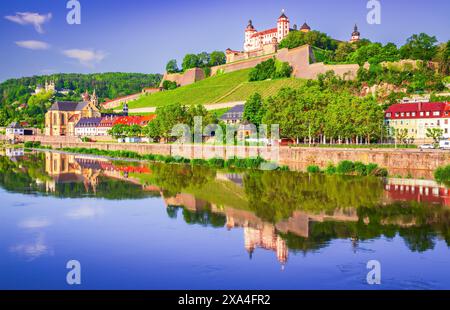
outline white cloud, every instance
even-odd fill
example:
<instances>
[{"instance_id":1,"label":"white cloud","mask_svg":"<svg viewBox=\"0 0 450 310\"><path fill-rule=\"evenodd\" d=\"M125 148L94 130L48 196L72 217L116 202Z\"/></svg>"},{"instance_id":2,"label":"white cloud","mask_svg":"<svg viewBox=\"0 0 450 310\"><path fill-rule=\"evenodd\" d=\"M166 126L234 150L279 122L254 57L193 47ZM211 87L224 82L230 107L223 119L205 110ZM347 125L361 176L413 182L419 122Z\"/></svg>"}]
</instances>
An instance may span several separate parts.
<instances>
[{"instance_id":1,"label":"white cloud","mask_svg":"<svg viewBox=\"0 0 450 310\"><path fill-rule=\"evenodd\" d=\"M42 25L47 22L52 18L52 14L51 13L45 14L47 15L42 15L38 13L26 12L19 12L15 14L17 15L9 16L5 16L6 19L12 22L22 25L33 25L35 29L38 33L43 33L44 31Z\"/></svg>"},{"instance_id":2,"label":"white cloud","mask_svg":"<svg viewBox=\"0 0 450 310\"><path fill-rule=\"evenodd\" d=\"M39 234L36 239L28 243L23 243L15 245L10 247L10 252L18 254L24 256L27 260L31 261L44 255L53 255L54 253L52 249L46 244L45 239L43 234Z\"/></svg>"},{"instance_id":3,"label":"white cloud","mask_svg":"<svg viewBox=\"0 0 450 310\"><path fill-rule=\"evenodd\" d=\"M94 207L85 205L78 208L72 210L67 213L67 216L72 219L77 220L89 218L94 218L100 216L104 214L104 212L103 208L99 207Z\"/></svg>"},{"instance_id":4,"label":"white cloud","mask_svg":"<svg viewBox=\"0 0 450 310\"><path fill-rule=\"evenodd\" d=\"M67 50L64 50L63 53L66 56L70 58L78 60L80 64L84 65L85 66L92 67L96 64L100 62L106 57L106 53L102 52L103 51L98 51L86 49L71 49Z\"/></svg>"},{"instance_id":5,"label":"white cloud","mask_svg":"<svg viewBox=\"0 0 450 310\"><path fill-rule=\"evenodd\" d=\"M47 227L51 225L51 223L48 219L44 218L29 218L19 223L19 227L27 229L34 229Z\"/></svg>"},{"instance_id":6,"label":"white cloud","mask_svg":"<svg viewBox=\"0 0 450 310\"><path fill-rule=\"evenodd\" d=\"M50 48L50 45L45 42L32 40L28 40L26 41L17 41L15 42L17 46L28 49L35 50L45 50Z\"/></svg>"}]
</instances>

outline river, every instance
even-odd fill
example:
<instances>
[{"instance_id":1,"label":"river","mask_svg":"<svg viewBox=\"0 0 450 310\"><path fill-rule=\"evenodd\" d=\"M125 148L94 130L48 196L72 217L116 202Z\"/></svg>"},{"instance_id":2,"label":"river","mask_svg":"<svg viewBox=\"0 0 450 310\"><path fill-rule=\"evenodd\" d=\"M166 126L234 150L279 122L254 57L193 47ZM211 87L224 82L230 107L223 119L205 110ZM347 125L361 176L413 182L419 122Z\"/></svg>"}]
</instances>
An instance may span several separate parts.
<instances>
[{"instance_id":1,"label":"river","mask_svg":"<svg viewBox=\"0 0 450 310\"><path fill-rule=\"evenodd\" d=\"M450 193L448 187L429 180L317 175L285 171L216 170L207 167L118 161L49 152L24 152L20 150L8 150L0 158L0 289L354 289L450 289ZM68 262L76 260L81 266L81 285L68 285ZM368 261L379 261L381 284L368 284Z\"/></svg>"}]
</instances>

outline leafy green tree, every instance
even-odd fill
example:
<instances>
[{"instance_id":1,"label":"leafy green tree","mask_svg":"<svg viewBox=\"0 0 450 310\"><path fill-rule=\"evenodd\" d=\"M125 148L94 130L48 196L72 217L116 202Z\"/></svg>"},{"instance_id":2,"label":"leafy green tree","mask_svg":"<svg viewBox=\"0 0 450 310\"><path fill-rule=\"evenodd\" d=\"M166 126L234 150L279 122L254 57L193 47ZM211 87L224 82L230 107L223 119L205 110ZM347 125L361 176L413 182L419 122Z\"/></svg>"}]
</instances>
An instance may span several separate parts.
<instances>
[{"instance_id":1,"label":"leafy green tree","mask_svg":"<svg viewBox=\"0 0 450 310\"><path fill-rule=\"evenodd\" d=\"M216 66L221 65L226 63L226 57L224 52L220 51L213 51L210 56L209 66Z\"/></svg>"},{"instance_id":2,"label":"leafy green tree","mask_svg":"<svg viewBox=\"0 0 450 310\"><path fill-rule=\"evenodd\" d=\"M166 71L169 73L175 73L179 72L178 64L176 59L173 59L169 61L166 66Z\"/></svg>"},{"instance_id":3,"label":"leafy green tree","mask_svg":"<svg viewBox=\"0 0 450 310\"><path fill-rule=\"evenodd\" d=\"M198 61L197 67L204 68L209 66L210 60L210 54L206 52L203 52L197 55Z\"/></svg>"},{"instance_id":4,"label":"leafy green tree","mask_svg":"<svg viewBox=\"0 0 450 310\"><path fill-rule=\"evenodd\" d=\"M432 139L433 139L435 145L439 145L439 143L441 139L443 136L443 130L439 128L427 128L426 137Z\"/></svg>"},{"instance_id":5,"label":"leafy green tree","mask_svg":"<svg viewBox=\"0 0 450 310\"><path fill-rule=\"evenodd\" d=\"M348 42L342 42L340 43L339 43L334 55L334 61L339 62L346 62L350 54L354 51L356 47L355 45Z\"/></svg>"},{"instance_id":6,"label":"leafy green tree","mask_svg":"<svg viewBox=\"0 0 450 310\"><path fill-rule=\"evenodd\" d=\"M171 136L171 132L175 125L180 124L188 124L189 118L188 109L184 106L178 103L175 103L157 107L156 112L157 116L156 119L149 123L150 124L154 123L155 124L150 126L157 126L157 128L151 128L153 134L158 133L161 138L169 139Z\"/></svg>"},{"instance_id":7,"label":"leafy green tree","mask_svg":"<svg viewBox=\"0 0 450 310\"><path fill-rule=\"evenodd\" d=\"M172 90L177 88L178 86L176 82L174 81L164 80L162 84L162 88L165 90Z\"/></svg>"},{"instance_id":8,"label":"leafy green tree","mask_svg":"<svg viewBox=\"0 0 450 310\"><path fill-rule=\"evenodd\" d=\"M443 44L439 45L437 53L434 60L438 62L439 66L439 70L441 74L445 75L449 75L450 73L450 41L445 42L447 43L441 43Z\"/></svg>"},{"instance_id":9,"label":"leafy green tree","mask_svg":"<svg viewBox=\"0 0 450 310\"><path fill-rule=\"evenodd\" d=\"M249 97L246 102L244 108L243 118L253 124L257 126L261 124L263 116L264 116L265 112L265 108L262 97L259 93L255 93Z\"/></svg>"},{"instance_id":10,"label":"leafy green tree","mask_svg":"<svg viewBox=\"0 0 450 310\"><path fill-rule=\"evenodd\" d=\"M116 139L122 139L126 137L127 137L128 129L129 126L124 124L116 124L118 125L114 125L108 133L110 135Z\"/></svg>"},{"instance_id":11,"label":"leafy green tree","mask_svg":"<svg viewBox=\"0 0 450 310\"><path fill-rule=\"evenodd\" d=\"M192 68L200 67L200 61L198 56L194 54L187 54L184 58L182 63L182 67L183 71L185 71Z\"/></svg>"},{"instance_id":12,"label":"leafy green tree","mask_svg":"<svg viewBox=\"0 0 450 310\"><path fill-rule=\"evenodd\" d=\"M279 46L281 48L287 48L292 49L306 44L326 50L336 50L337 46L337 41L333 39L326 34L318 31L311 31L306 33L299 31L290 32L280 43Z\"/></svg>"},{"instance_id":13,"label":"leafy green tree","mask_svg":"<svg viewBox=\"0 0 450 310\"><path fill-rule=\"evenodd\" d=\"M431 60L435 57L437 50L437 40L435 36L430 36L424 33L415 34L408 38L406 44L400 48L400 54L403 59L411 59L424 60L426 61Z\"/></svg>"},{"instance_id":14,"label":"leafy green tree","mask_svg":"<svg viewBox=\"0 0 450 310\"><path fill-rule=\"evenodd\" d=\"M401 129L396 129L394 134L395 134L396 143L397 142L399 142L407 144L408 142L408 130L404 128L404 129L399 128Z\"/></svg>"}]
</instances>

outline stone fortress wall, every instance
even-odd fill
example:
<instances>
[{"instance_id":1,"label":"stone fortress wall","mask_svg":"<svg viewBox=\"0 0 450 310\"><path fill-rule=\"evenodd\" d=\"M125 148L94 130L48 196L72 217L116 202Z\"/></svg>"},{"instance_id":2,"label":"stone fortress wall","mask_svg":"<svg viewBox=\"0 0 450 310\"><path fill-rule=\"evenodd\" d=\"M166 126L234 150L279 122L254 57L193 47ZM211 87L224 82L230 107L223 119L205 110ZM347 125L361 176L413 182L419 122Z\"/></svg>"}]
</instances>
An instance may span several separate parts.
<instances>
[{"instance_id":1,"label":"stone fortress wall","mask_svg":"<svg viewBox=\"0 0 450 310\"><path fill-rule=\"evenodd\" d=\"M219 73L227 73L235 71L254 67L258 64L272 57L284 62L288 62L293 68L293 74L296 78L311 79L317 79L318 75L325 73L328 71L334 71L337 76L348 79L355 79L360 66L357 64L329 65L322 63L316 63L312 49L310 45L305 45L291 49L286 48L278 50L273 54L254 57L229 63L211 68L211 75L213 76Z\"/></svg>"},{"instance_id":2,"label":"stone fortress wall","mask_svg":"<svg viewBox=\"0 0 450 310\"><path fill-rule=\"evenodd\" d=\"M202 68L193 68L181 73L165 73L161 81L161 83L160 87L162 87L162 85L163 81L167 80L172 82L176 82L178 86L184 86L195 83L196 82L205 79L205 74Z\"/></svg>"}]
</instances>

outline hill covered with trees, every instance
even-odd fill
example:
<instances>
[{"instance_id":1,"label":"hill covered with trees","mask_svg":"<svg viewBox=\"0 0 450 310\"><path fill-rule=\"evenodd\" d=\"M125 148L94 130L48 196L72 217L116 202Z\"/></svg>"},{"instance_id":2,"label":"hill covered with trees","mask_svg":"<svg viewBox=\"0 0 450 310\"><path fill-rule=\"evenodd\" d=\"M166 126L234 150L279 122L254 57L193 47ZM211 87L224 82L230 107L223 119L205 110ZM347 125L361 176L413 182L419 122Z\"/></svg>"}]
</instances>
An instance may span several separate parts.
<instances>
[{"instance_id":1,"label":"hill covered with trees","mask_svg":"<svg viewBox=\"0 0 450 310\"><path fill-rule=\"evenodd\" d=\"M40 76L27 77L16 79L10 79L0 84L0 126L4 126L8 124L12 121L26 121L31 125L42 126L45 114L51 103L57 100L62 101L68 100L77 101L81 101L81 94L87 91L91 93L95 90L100 102L131 94L140 92L144 87L157 87L161 80L162 76L158 74L124 73L99 73L95 74L59 74ZM33 93L37 85L44 85L46 81L54 81L56 89L59 90L65 89L68 93L47 93L43 92L33 96Z\"/></svg>"}]
</instances>

